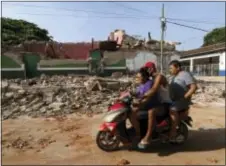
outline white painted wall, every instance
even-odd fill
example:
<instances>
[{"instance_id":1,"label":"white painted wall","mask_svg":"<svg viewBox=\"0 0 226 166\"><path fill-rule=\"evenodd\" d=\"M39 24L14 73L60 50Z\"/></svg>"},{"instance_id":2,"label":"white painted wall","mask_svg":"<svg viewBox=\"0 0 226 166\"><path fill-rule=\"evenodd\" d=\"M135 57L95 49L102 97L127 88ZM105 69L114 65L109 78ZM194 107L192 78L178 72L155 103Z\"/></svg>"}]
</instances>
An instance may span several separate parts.
<instances>
[{"instance_id":1,"label":"white painted wall","mask_svg":"<svg viewBox=\"0 0 226 166\"><path fill-rule=\"evenodd\" d=\"M132 71L139 70L146 62L151 61L155 63L158 69L160 69L160 56L157 57L155 54L149 52L141 51L143 52L138 52L135 58L126 59L126 65L128 69ZM171 56L167 56L163 58L163 68L166 70L168 70L168 64L173 60L179 60L180 58L180 56L176 54L175 54Z\"/></svg>"},{"instance_id":2,"label":"white painted wall","mask_svg":"<svg viewBox=\"0 0 226 166\"><path fill-rule=\"evenodd\" d=\"M135 58L126 59L126 65L129 70L134 71L139 70L147 61L151 61L155 63L156 65L157 63L157 56L152 53L148 52L139 52L135 57Z\"/></svg>"},{"instance_id":3,"label":"white painted wall","mask_svg":"<svg viewBox=\"0 0 226 166\"><path fill-rule=\"evenodd\" d=\"M226 55L224 51L222 54L221 52L219 63L219 70L225 70L225 61Z\"/></svg>"},{"instance_id":4,"label":"white painted wall","mask_svg":"<svg viewBox=\"0 0 226 166\"><path fill-rule=\"evenodd\" d=\"M226 56L225 54L225 50L224 52L220 52L208 54L203 55L199 56L192 57L188 58L183 58L179 60L182 61L190 61L190 72L193 72L193 67L192 63L193 65L192 61L198 59L208 58L213 57L219 57L219 73L221 76L225 75L221 73L225 73L225 63L226 65L225 60Z\"/></svg>"}]
</instances>

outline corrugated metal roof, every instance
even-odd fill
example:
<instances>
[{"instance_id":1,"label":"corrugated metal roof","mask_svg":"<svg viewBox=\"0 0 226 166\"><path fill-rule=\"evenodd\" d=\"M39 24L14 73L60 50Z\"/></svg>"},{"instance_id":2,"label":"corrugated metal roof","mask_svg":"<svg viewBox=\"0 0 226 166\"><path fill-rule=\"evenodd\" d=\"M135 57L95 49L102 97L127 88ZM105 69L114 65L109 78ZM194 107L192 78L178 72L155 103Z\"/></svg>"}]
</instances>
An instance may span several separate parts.
<instances>
[{"instance_id":1,"label":"corrugated metal roof","mask_svg":"<svg viewBox=\"0 0 226 166\"><path fill-rule=\"evenodd\" d=\"M220 43L208 46L203 47L196 49L185 51L181 51L181 55L182 55L181 57L195 56L207 53L211 53L213 52L226 50L226 46L225 43L226 45L225 41L224 43Z\"/></svg>"}]
</instances>

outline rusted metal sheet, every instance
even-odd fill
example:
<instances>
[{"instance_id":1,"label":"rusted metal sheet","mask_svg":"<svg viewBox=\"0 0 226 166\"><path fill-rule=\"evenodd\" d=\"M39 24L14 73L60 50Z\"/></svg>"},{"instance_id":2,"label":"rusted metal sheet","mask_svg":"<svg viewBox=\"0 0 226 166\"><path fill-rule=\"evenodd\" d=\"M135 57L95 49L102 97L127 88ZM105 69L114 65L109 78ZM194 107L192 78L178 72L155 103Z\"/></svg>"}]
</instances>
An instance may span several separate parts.
<instances>
[{"instance_id":1,"label":"rusted metal sheet","mask_svg":"<svg viewBox=\"0 0 226 166\"><path fill-rule=\"evenodd\" d=\"M44 43L36 43L30 42L32 43L25 43L23 44L24 48L24 51L29 52L39 53L44 54L45 53L45 49L46 43L42 42Z\"/></svg>"},{"instance_id":2,"label":"rusted metal sheet","mask_svg":"<svg viewBox=\"0 0 226 166\"><path fill-rule=\"evenodd\" d=\"M24 46L24 51L29 52L31 52L43 54L52 58L60 58L75 59L84 60L88 58L90 50L95 49L99 47L99 44L94 42L94 43L53 43L49 43L47 47L46 43L26 43Z\"/></svg>"},{"instance_id":3,"label":"rusted metal sheet","mask_svg":"<svg viewBox=\"0 0 226 166\"><path fill-rule=\"evenodd\" d=\"M64 56L67 56L72 59L84 59L84 60L88 58L89 51L92 49L92 44L90 43L78 43L76 44L63 44L63 50L64 50L66 55Z\"/></svg>"}]
</instances>

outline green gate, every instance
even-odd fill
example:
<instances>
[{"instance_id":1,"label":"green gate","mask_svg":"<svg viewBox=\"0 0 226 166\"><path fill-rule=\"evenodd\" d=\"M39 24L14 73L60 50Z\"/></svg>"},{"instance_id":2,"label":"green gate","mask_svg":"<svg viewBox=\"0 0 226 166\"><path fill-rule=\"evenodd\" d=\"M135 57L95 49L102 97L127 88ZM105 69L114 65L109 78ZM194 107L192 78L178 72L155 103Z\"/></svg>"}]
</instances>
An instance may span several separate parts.
<instances>
[{"instance_id":1,"label":"green gate","mask_svg":"<svg viewBox=\"0 0 226 166\"><path fill-rule=\"evenodd\" d=\"M95 50L91 50L89 53L89 57L93 58L92 59L91 64L91 71L94 71L96 73L100 71L98 70L100 66L101 58L102 58L101 55L101 50L97 49L93 49Z\"/></svg>"},{"instance_id":2,"label":"green gate","mask_svg":"<svg viewBox=\"0 0 226 166\"><path fill-rule=\"evenodd\" d=\"M98 49L94 50L91 50L90 53L91 58L96 60L98 63L101 59L101 51Z\"/></svg>"},{"instance_id":3,"label":"green gate","mask_svg":"<svg viewBox=\"0 0 226 166\"><path fill-rule=\"evenodd\" d=\"M25 67L26 73L26 77L30 78L35 77L39 75L39 73L37 69L37 65L40 60L40 56L38 54L32 53L27 53L23 54L23 60Z\"/></svg>"}]
</instances>

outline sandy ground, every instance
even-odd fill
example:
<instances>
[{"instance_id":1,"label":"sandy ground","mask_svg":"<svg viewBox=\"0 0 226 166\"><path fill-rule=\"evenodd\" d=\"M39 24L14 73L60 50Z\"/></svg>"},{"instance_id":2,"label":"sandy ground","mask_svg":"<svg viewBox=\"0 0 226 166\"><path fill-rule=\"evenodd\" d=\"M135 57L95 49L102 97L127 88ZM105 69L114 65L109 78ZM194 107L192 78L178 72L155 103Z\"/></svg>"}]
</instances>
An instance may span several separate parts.
<instances>
[{"instance_id":1,"label":"sandy ground","mask_svg":"<svg viewBox=\"0 0 226 166\"><path fill-rule=\"evenodd\" d=\"M20 117L19 119L3 121L2 126L2 164L55 164L68 164L93 165L91 164L113 165L117 164L120 160L125 159L129 161L131 165L135 164L140 165L155 165L159 164L170 165L176 164L187 165L195 164L210 165L225 165L225 108L201 108L195 107L191 109L191 115L194 121L193 125L194 125L190 132L190 138L184 145L177 147L170 145L165 145L158 143L153 143L148 153L144 153L124 150L109 153L99 150L95 143L95 136L103 115L97 115L93 117L87 117L75 115L71 115L65 118L41 118L33 119L26 117Z\"/></svg>"}]
</instances>

